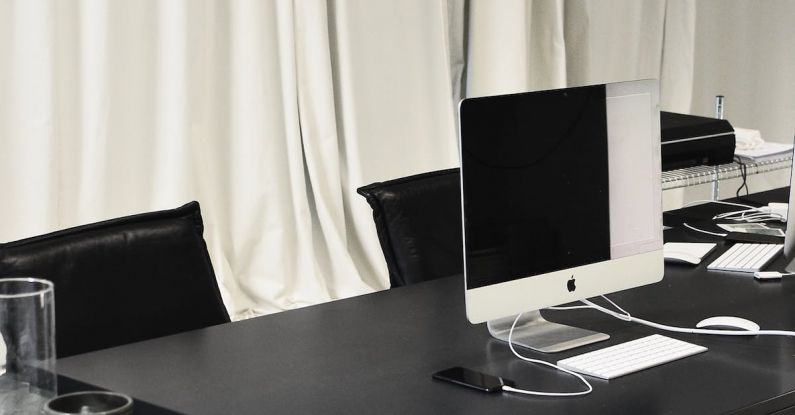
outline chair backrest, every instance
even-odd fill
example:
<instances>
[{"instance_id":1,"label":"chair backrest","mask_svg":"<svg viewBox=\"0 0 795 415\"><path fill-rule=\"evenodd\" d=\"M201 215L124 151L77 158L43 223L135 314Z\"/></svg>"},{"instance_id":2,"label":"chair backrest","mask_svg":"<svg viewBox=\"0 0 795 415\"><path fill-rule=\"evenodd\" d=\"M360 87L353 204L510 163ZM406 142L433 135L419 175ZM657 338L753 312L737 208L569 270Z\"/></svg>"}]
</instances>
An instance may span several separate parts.
<instances>
[{"instance_id":1,"label":"chair backrest","mask_svg":"<svg viewBox=\"0 0 795 415\"><path fill-rule=\"evenodd\" d=\"M231 321L223 303L203 237L203 225L198 202L192 202L176 209L141 214L90 224L0 245L0 276L26 276L44 278L54 282L56 317L56 350L59 357L66 356L205 327Z\"/></svg>"},{"instance_id":2,"label":"chair backrest","mask_svg":"<svg viewBox=\"0 0 795 415\"><path fill-rule=\"evenodd\" d=\"M400 286L463 273L463 252L459 169L455 168L415 175L383 182L374 183L357 189L358 193L365 197L372 209L380 244L386 260L392 287Z\"/></svg>"}]
</instances>

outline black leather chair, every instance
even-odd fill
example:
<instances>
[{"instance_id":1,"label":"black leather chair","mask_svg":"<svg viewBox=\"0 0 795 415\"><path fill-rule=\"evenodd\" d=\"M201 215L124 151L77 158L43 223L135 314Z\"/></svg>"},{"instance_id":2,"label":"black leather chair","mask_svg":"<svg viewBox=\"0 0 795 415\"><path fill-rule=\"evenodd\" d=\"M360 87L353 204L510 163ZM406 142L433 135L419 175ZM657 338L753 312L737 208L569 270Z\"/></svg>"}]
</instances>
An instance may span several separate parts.
<instances>
[{"instance_id":1,"label":"black leather chair","mask_svg":"<svg viewBox=\"0 0 795 415\"><path fill-rule=\"evenodd\" d=\"M228 322L229 316L223 303L203 237L203 224L198 202L192 202L176 209L141 214L90 224L0 245L0 276L29 276L53 280L56 308L56 347L58 358Z\"/></svg>"},{"instance_id":2,"label":"black leather chair","mask_svg":"<svg viewBox=\"0 0 795 415\"><path fill-rule=\"evenodd\" d=\"M378 182L356 189L371 206L379 240L388 268L391 286L395 287L463 273L463 252L459 169L455 168L415 175L383 182Z\"/></svg>"}]
</instances>

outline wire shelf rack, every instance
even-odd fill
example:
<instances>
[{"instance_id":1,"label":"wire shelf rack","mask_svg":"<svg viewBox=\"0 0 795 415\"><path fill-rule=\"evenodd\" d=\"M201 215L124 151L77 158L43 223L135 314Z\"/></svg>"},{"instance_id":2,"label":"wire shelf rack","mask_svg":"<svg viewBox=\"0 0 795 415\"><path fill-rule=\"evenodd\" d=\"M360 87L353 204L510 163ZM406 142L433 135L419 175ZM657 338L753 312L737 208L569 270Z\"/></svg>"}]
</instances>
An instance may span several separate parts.
<instances>
[{"instance_id":1,"label":"wire shelf rack","mask_svg":"<svg viewBox=\"0 0 795 415\"><path fill-rule=\"evenodd\" d=\"M699 166L688 168L662 172L662 186L663 190L667 190L703 184L715 184L722 180L737 178L742 176L742 164L735 162L713 166ZM793 155L789 155L771 159L745 163L746 171L747 176L779 170L788 169L792 167Z\"/></svg>"}]
</instances>

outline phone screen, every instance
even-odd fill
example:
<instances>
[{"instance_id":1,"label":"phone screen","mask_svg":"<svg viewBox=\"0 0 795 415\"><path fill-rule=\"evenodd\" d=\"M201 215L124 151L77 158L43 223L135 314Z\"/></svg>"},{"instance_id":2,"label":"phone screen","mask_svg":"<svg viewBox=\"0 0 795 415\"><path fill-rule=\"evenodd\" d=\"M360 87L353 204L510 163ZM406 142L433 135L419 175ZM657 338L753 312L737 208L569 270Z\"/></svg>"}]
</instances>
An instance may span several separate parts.
<instances>
[{"instance_id":1,"label":"phone screen","mask_svg":"<svg viewBox=\"0 0 795 415\"><path fill-rule=\"evenodd\" d=\"M440 371L433 374L433 378L454 383L460 385L469 387L486 392L495 392L502 391L502 385L513 386L513 382L502 378L486 374L462 367L455 367Z\"/></svg>"}]
</instances>

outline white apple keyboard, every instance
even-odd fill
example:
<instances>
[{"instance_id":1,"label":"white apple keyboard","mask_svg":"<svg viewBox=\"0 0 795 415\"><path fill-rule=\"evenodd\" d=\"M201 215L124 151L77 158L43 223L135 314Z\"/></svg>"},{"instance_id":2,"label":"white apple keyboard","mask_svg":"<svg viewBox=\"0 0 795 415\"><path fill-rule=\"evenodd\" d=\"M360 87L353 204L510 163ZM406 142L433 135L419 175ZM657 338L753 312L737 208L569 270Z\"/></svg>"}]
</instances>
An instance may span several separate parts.
<instances>
[{"instance_id":1,"label":"white apple keyboard","mask_svg":"<svg viewBox=\"0 0 795 415\"><path fill-rule=\"evenodd\" d=\"M776 256L783 248L783 244L736 243L714 261L706 267L709 270L715 270L753 273L759 271L773 260Z\"/></svg>"},{"instance_id":2,"label":"white apple keyboard","mask_svg":"<svg viewBox=\"0 0 795 415\"><path fill-rule=\"evenodd\" d=\"M646 337L586 353L558 361L558 365L572 371L608 380L707 351L706 347L697 345L660 335L656 334Z\"/></svg>"}]
</instances>

